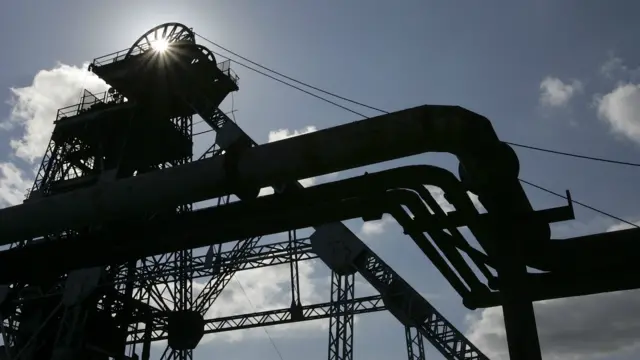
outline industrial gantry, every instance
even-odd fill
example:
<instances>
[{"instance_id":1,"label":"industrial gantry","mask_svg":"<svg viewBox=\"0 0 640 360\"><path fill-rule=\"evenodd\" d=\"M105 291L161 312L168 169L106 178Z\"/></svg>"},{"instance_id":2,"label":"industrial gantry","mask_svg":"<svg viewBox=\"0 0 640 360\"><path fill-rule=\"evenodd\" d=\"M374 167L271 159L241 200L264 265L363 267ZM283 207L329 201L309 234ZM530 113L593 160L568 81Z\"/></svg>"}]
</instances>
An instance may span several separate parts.
<instances>
[{"instance_id":1,"label":"industrial gantry","mask_svg":"<svg viewBox=\"0 0 640 360\"><path fill-rule=\"evenodd\" d=\"M511 359L541 359L532 301L634 288L638 281L629 272L639 256L633 240L638 231L630 230L557 241L550 239L549 223L573 219L572 205L534 211L519 183L519 161L509 146L498 139L488 119L460 107L425 105L259 146L218 108L227 95L238 90L238 78L231 70L229 61L218 63L210 49L196 43L195 32L180 23L166 23L149 30L128 49L93 60L89 69L111 87L102 95L85 91L80 103L58 111L52 136L33 187L23 204L0 210L0 244L11 248L0 252L0 307L3 343L0 359L149 359L152 341L168 340L162 359L188 359L205 334L270 325L330 318L329 359L353 359L353 315L388 310L405 326L409 359L424 359L424 338L447 359L488 359L485 355L341 222L358 217L368 222L390 214L460 295L468 309L503 306ZM237 271L289 263L291 275L291 306L284 309L207 320L204 316ZM460 160L459 177L443 169L427 165L401 167L305 188L297 180L423 153L448 151ZM300 300L297 262L318 258L331 269L331 302L303 306ZM198 115L216 134L215 142L200 158L193 159L193 115ZM355 298L354 274L359 273L380 295ZM445 212L425 186L439 186L456 210ZM260 243L261 236L288 232L287 242ZM203 289L195 295L192 282L200 277L209 279ZM478 212L467 193L475 193L487 212ZM469 228L479 245L473 247L459 229ZM191 204L212 199L214 205L195 210ZM313 228L311 236L299 238L297 229ZM257 197L263 187L272 187L275 194ZM223 251L221 244L235 242L231 250ZM205 248L202 255L193 254L195 248Z\"/></svg>"}]
</instances>

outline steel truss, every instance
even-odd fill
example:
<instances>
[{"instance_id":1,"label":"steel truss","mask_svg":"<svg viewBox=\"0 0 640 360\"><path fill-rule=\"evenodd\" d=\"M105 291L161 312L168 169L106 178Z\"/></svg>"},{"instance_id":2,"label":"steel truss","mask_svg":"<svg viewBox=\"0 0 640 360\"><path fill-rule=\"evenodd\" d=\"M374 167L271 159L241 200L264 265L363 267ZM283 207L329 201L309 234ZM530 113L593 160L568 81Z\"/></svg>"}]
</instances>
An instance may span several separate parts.
<instances>
[{"instance_id":1,"label":"steel truss","mask_svg":"<svg viewBox=\"0 0 640 360\"><path fill-rule=\"evenodd\" d=\"M329 359L353 359L353 305L348 301L353 299L354 289L353 274L343 276L333 272L331 296L332 301L330 322ZM241 264L250 264L244 259L250 259L260 238L251 238L238 241L226 257L230 261L227 266L223 266L223 258L220 254L220 246L210 248L204 260L215 272L195 300L192 308L204 316L237 271L249 269ZM209 105L216 102L203 96L184 100L215 132L221 132L232 126L236 134L236 143L241 143L245 146L256 146L257 144L225 114L219 108ZM456 330L438 314L439 325L451 331L437 340L433 340L438 350L448 357L466 359L484 358L484 356ZM298 247L293 245L297 242L295 231L289 231L288 249L281 259L290 264L291 278L291 295L290 322L305 319L299 292L298 261L291 261L298 259ZM214 157L223 153L229 146L226 142L217 140L203 155L200 159ZM274 186L274 190L279 193L291 191L301 186L297 182L292 184L283 184ZM452 347L443 340L448 336L463 346ZM229 197L218 198L218 205L229 202ZM423 329L422 334L431 337L436 334ZM389 276L399 279L398 274ZM248 320L253 318L252 314L247 316ZM379 266L385 266L380 259ZM405 282L403 288L410 288ZM384 288L384 293L392 290ZM171 353L169 349L163 356ZM385 270L392 270L386 266Z\"/></svg>"},{"instance_id":2,"label":"steel truss","mask_svg":"<svg viewBox=\"0 0 640 360\"><path fill-rule=\"evenodd\" d=\"M329 352L330 359L353 359L353 319L355 315L388 310L381 295L354 298L354 275L340 275L333 272L331 276L331 301L324 303L308 305L301 305L293 299L299 299L299 293L292 297L292 305L286 308L232 316L215 318L206 321L204 333L209 334L266 326L324 319L330 319ZM239 271L290 263L290 269L300 261L316 259L317 255L312 252L309 238L297 239L293 237L289 240L273 244L255 245L248 251L254 255L241 260L231 257L237 250L221 252L219 268L209 267L207 271L201 269L200 276L205 277L216 272L225 274L221 268L230 267ZM456 355L453 351L457 343L464 345L466 341L448 322L433 310L432 317L420 328L407 326L407 342L409 359L423 359L424 351L423 338L425 333L438 349L444 349L450 353L449 358L462 359L483 359L481 355L474 355L470 348L465 349L470 355ZM399 277L374 255L363 264L370 278L374 277L378 281L392 281ZM168 340L166 314L158 311L151 334L151 341ZM133 345L144 341L144 337L149 335L145 329L137 329L129 332L128 343ZM291 283L300 282L296 272L291 272ZM209 254L193 258L195 262L204 262ZM212 286L208 286L210 293L220 294L219 288ZM298 254L295 261L290 261L292 253ZM199 294L198 298L206 297Z\"/></svg>"},{"instance_id":3,"label":"steel truss","mask_svg":"<svg viewBox=\"0 0 640 360\"><path fill-rule=\"evenodd\" d=\"M257 247L259 237L238 241L232 250L224 253L219 252L220 246L212 247L205 256L192 262L192 269L212 268L211 278L207 283L194 304L194 308L204 315L237 271L278 264L289 263L291 272L291 307L287 309L238 316L222 320L220 324L237 324L239 327L223 328L207 328L204 333L210 333L263 325L303 321L323 318L320 311L327 304L319 304L307 309L301 305L299 292L298 261L318 257L311 253L311 244L309 239L297 240L295 231L289 231L289 241ZM420 335L425 337L448 359L482 359L487 358L443 317L376 255L369 250L367 259L355 269L381 293L387 295L388 301L402 300L396 305L407 321L406 326L411 327L412 318L421 317L425 312L429 316L424 323L413 327ZM358 313L354 308L356 303L352 303L354 288L353 273L349 275L340 275L333 271L331 277L331 300L328 315L330 320L329 351L329 359L353 359L353 315ZM153 331L152 340L167 339L168 333L160 320L158 326ZM416 345L412 345L408 356L420 356L419 345L417 353L413 350ZM218 155L220 151L210 150L216 148L215 144L205 154ZM255 321L264 317L269 320L276 319L274 323ZM408 345L422 343L414 336ZM421 314L412 314L410 309L420 309ZM227 116L218 110L215 115L223 118ZM305 310L313 312L305 317ZM132 342L140 341L134 335ZM218 203L228 202L228 197ZM192 271L194 277L201 276Z\"/></svg>"},{"instance_id":4,"label":"steel truss","mask_svg":"<svg viewBox=\"0 0 640 360\"><path fill-rule=\"evenodd\" d=\"M487 359L483 354L382 260L341 224L332 224L329 234L345 234L360 251L358 256L340 269L331 267L331 302L304 306L300 300L298 262L319 257L326 263L326 259L313 250L313 239L298 239L296 230L289 231L287 242L259 245L260 236L236 241L232 250L223 252L220 244L209 247L205 255L194 256L191 248L120 264L113 264L95 272L81 270L68 274L93 281L92 292L83 295L87 299L100 291L102 297L97 301L98 313L111 315L119 323L112 326L121 333L114 339L130 359L139 351L143 360L149 360L151 341L170 340L161 358L180 360L193 359L192 347L182 342L179 349L171 346L172 328L186 321L188 331L195 331L191 339L199 340L198 335L270 325L322 319L330 319L328 359L344 360L353 359L353 337L354 315L388 310L406 327L409 359L424 359L423 337L448 359ZM91 111L100 112L106 105L131 114L125 128L132 125L131 119L139 115L135 99L144 105L148 90L141 90L109 72L108 68L152 52L152 42L160 33L185 48L192 64L210 62L215 65L215 58L209 50L195 43L194 33L183 25L172 23L159 26L146 33L129 50L93 61L92 71L117 85L118 91L108 94L101 100L91 94L84 96L95 100L82 103L70 112L62 111L57 120L62 122ZM199 329L192 326L205 316L220 294L238 271L269 266L288 263L291 275L291 304L289 308L236 316L205 320ZM197 113L217 134L216 141L200 158L212 158L224 153L228 156L257 144L217 107L228 92L199 92L198 74L189 73L184 76L197 85L175 90L182 103L177 112L189 107L190 113L172 118L172 124L179 133L190 140L193 126L191 115ZM81 161L89 148L73 136L68 136L67 142L51 141L29 199L49 196L76 179L86 186L93 186L87 174L95 172L102 155L96 155ZM19 315L31 302L44 297L64 299L47 311L60 317L55 344L63 344L68 349L82 348L84 323L78 320L97 311L91 306L71 306L64 302L69 282L64 277L33 294L24 291L11 300ZM372 285L380 295L354 299L354 276L356 272ZM227 65L218 65L215 75L233 91L238 81ZM10 338L19 332L18 316L3 321L3 334ZM183 157L144 169L152 171L191 162L191 156ZM300 189L299 182L272 185L277 194L289 194ZM125 159L132 139L122 137L117 154L120 160ZM259 189L234 188L234 193L241 199L255 197ZM193 279L208 278L204 288L194 297ZM126 172L125 162L119 161L113 169L121 176L136 176ZM168 215L166 208L136 221L148 221ZM50 235L55 239L77 236L78 229ZM191 211L190 204L177 209L178 214ZM226 204L230 196L218 198L218 206ZM12 344L10 340L5 343L20 348L26 344ZM184 229L184 235L189 236L189 229ZM94 229L82 229L90 234Z\"/></svg>"},{"instance_id":5,"label":"steel truss","mask_svg":"<svg viewBox=\"0 0 640 360\"><path fill-rule=\"evenodd\" d=\"M353 340L354 312L353 308L354 288L355 281L354 274L346 275L341 275L332 271L331 278L331 310L329 342L329 360L353 360Z\"/></svg>"},{"instance_id":6,"label":"steel truss","mask_svg":"<svg viewBox=\"0 0 640 360\"><path fill-rule=\"evenodd\" d=\"M342 276L332 272L332 301L325 303L306 305L297 307L295 301L287 308L206 320L204 333L209 334L265 326L323 319L331 319L329 354L334 357L353 358L353 315L387 310L381 295L353 299L354 275ZM234 249L219 253L217 264L212 264L210 253L192 258L192 267L186 269L188 273L197 274L195 278L213 276L203 291L196 298L192 306L204 310L203 301L212 302L222 291L222 284L226 285L231 279L228 269L247 270L277 265L290 264L291 269L300 261L317 259L317 255L312 250L309 238L295 239L295 232L291 232L292 236L289 240L270 244L255 244L246 248L248 256L244 258L233 257L242 241L237 243ZM154 266L138 266L133 273L135 289L154 288L149 296L153 299L162 299L157 302L159 309L153 314L153 324L150 328L130 327L127 343L133 345L168 339L167 316L171 309L166 299L161 296L156 288L168 284L162 280L177 270L168 268L172 263L179 268L179 259L174 253L166 257L172 259L156 272ZM434 310L431 319L420 328L412 328L413 334L408 345L410 359L419 358L422 337L425 333L438 348L454 349L457 341L464 344L460 334ZM396 274L373 254L361 264L368 278L376 281L389 283L398 278ZM191 355L178 353L167 347L163 357L168 359ZM291 275L292 283L300 282L294 271ZM115 281L121 286L127 279L122 277ZM465 359L482 358L484 357L449 357ZM143 300L144 295L138 295Z\"/></svg>"},{"instance_id":7,"label":"steel truss","mask_svg":"<svg viewBox=\"0 0 640 360\"><path fill-rule=\"evenodd\" d=\"M292 305L287 308L206 320L204 333L208 334L264 326L323 319L330 319L329 354L330 358L353 358L353 315L387 310L381 295L358 298L353 298L354 275L340 276L334 272L331 276L332 302L310 305L299 305L299 293L292 295ZM204 277L216 273L224 275L213 278L205 287L216 297L222 290L218 287L209 284L217 282L221 285L220 279L231 279L224 269L229 268L239 271L289 263L291 268L300 261L316 259L317 255L312 252L309 239L296 239L292 235L290 240L277 243L261 245L257 243L246 251L252 255L240 260L232 256L237 250L221 252L219 265L200 270L200 276ZM459 359L485 359L482 355L449 323L431 306L427 320L418 326L406 326L414 333L408 340L410 359L418 358L423 351L422 337L426 337L432 344L448 358ZM396 283L404 281L375 255L372 253L358 264L359 272L377 288L397 287ZM168 336L166 317L166 313L157 312L151 336L151 341L167 340ZM129 333L128 343L133 344L142 342L148 333L145 329L138 329ZM422 305L418 305L415 291L410 291L409 295L407 304L423 311ZM210 254L194 257L196 263L204 262ZM291 273L292 284L298 283L299 279L296 272ZM384 291L389 296L397 297L396 293ZM203 299L209 297L201 293L198 298ZM196 302L195 308L204 308ZM295 254L295 260L291 261L291 254Z\"/></svg>"},{"instance_id":8,"label":"steel truss","mask_svg":"<svg viewBox=\"0 0 640 360\"><path fill-rule=\"evenodd\" d=\"M448 359L483 359L487 358L386 264L339 221L361 217L368 222L387 213L395 218L470 308L502 305L510 356L519 359L541 359L532 301L639 288L634 272L638 260L637 229L551 241L549 223L574 219L569 193L567 206L534 211L518 178L519 164L515 151L497 137L487 118L455 106L423 105L260 147L217 107L229 93L238 90L238 79L227 63L217 64L213 52L195 42L195 32L180 23L166 23L148 31L126 50L94 60L89 69L113 87L103 96L85 92L81 103L59 111L52 138L25 204L0 210L0 245L12 245L10 250L0 251L0 326L4 344L0 354L23 359L73 359L134 358L140 343L142 359L149 360L151 342L167 338L169 345L162 359L192 359L192 351L205 333L323 318L330 318L329 359L353 359L353 314L387 309L404 325L409 358L424 358L424 338ZM238 270L288 263L291 274L291 307L285 309L206 321L203 317ZM399 168L304 189L291 179L307 178L428 152L450 152L460 160L459 179L447 171L429 166ZM332 271L331 302L305 306L300 299L298 261L319 257ZM192 115L199 115L216 134L215 143L192 165ZM358 273L381 294L377 297L354 299L353 274ZM445 213L426 189L432 177L457 210ZM289 231L287 244L259 245L260 235ZM218 206L192 213L189 203L218 197ZM466 225L484 251L473 248L458 229ZM307 242L298 239L294 229L311 226L316 230ZM466 192L476 193L488 213L478 214ZM194 297L193 280L209 276L203 290ZM272 186L276 195L256 200L261 187ZM160 38L170 43L164 55L153 46ZM209 246L205 257L194 257L191 248ZM470 268L461 251L476 265L484 280ZM222 242L235 242L232 251L222 252ZM73 250L84 255L59 261ZM230 192L242 201L228 205ZM527 272L528 266L541 272Z\"/></svg>"}]
</instances>

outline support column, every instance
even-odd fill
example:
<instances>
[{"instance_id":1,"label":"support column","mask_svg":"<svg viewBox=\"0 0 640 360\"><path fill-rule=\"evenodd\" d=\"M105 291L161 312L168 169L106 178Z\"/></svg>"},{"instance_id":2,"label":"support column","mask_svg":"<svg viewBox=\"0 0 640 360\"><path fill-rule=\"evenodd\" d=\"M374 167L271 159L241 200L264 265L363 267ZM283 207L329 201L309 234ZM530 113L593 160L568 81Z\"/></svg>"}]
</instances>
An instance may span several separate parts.
<instances>
[{"instance_id":1,"label":"support column","mask_svg":"<svg viewBox=\"0 0 640 360\"><path fill-rule=\"evenodd\" d=\"M425 360L426 358L423 337L421 333L416 329L405 325L405 332L406 342L407 348L408 360Z\"/></svg>"},{"instance_id":2,"label":"support column","mask_svg":"<svg viewBox=\"0 0 640 360\"><path fill-rule=\"evenodd\" d=\"M296 250L297 233L295 229L288 232L289 239L288 246L290 271L291 289L291 306L292 320L297 320L303 318L302 306L300 296L299 272L298 261L298 254Z\"/></svg>"},{"instance_id":3,"label":"support column","mask_svg":"<svg viewBox=\"0 0 640 360\"><path fill-rule=\"evenodd\" d=\"M329 343L328 360L353 360L353 304L348 302L354 298L354 274L344 275L340 275L332 271L331 296L331 310Z\"/></svg>"},{"instance_id":4,"label":"support column","mask_svg":"<svg viewBox=\"0 0 640 360\"><path fill-rule=\"evenodd\" d=\"M503 224L506 230L500 238L499 245L496 250L498 263L498 277L506 332L510 359L515 360L542 360L535 316L530 294L526 285L526 279L527 269L522 252L521 237L527 234L517 234L518 222L513 220L508 224Z\"/></svg>"}]
</instances>

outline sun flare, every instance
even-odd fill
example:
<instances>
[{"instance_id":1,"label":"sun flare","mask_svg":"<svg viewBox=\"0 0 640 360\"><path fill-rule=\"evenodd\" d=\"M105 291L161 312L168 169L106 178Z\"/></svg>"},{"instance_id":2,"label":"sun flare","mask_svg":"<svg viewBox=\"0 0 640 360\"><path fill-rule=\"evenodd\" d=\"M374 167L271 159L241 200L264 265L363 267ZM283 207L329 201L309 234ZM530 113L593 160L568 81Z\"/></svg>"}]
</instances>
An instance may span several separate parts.
<instances>
[{"instance_id":1,"label":"sun flare","mask_svg":"<svg viewBox=\"0 0 640 360\"><path fill-rule=\"evenodd\" d=\"M167 49L169 44L168 43L166 39L160 39L153 41L151 45L154 50L158 52L165 52Z\"/></svg>"}]
</instances>

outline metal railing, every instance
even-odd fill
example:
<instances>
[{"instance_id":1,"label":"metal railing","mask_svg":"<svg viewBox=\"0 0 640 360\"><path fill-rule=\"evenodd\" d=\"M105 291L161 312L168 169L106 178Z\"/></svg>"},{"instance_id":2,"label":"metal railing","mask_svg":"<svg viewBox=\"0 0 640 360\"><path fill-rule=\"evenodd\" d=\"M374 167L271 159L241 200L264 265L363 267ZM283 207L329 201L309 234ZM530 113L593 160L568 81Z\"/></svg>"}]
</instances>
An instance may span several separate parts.
<instances>
[{"instance_id":1,"label":"metal railing","mask_svg":"<svg viewBox=\"0 0 640 360\"><path fill-rule=\"evenodd\" d=\"M97 104L102 104L106 105L113 104L117 104L127 102L126 98L119 94L107 91L101 93L95 94L85 90L82 99L80 103L65 107L58 110L56 118L56 121L74 116L87 111Z\"/></svg>"},{"instance_id":2,"label":"metal railing","mask_svg":"<svg viewBox=\"0 0 640 360\"><path fill-rule=\"evenodd\" d=\"M221 71L224 75L228 76L236 85L239 85L239 77L231 68L231 60L225 60L225 61L218 63L217 66Z\"/></svg>"},{"instance_id":3,"label":"metal railing","mask_svg":"<svg viewBox=\"0 0 640 360\"><path fill-rule=\"evenodd\" d=\"M94 59L92 65L93 66L102 66L110 63L114 63L125 59L130 49L125 49ZM217 67L237 85L238 85L239 81L239 77L231 68L231 60L226 60L219 63L217 63ZM149 50L150 46L147 44L140 44L133 49L129 55L130 56L135 56L143 53Z\"/></svg>"},{"instance_id":4,"label":"metal railing","mask_svg":"<svg viewBox=\"0 0 640 360\"><path fill-rule=\"evenodd\" d=\"M109 54L94 59L92 65L95 66L102 66L110 63L114 63L125 59L127 55L132 56L141 54L150 49L150 46L146 44L140 44L133 49L129 55L130 48L122 50Z\"/></svg>"}]
</instances>

